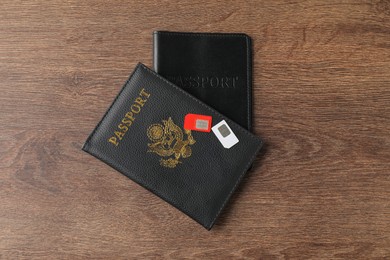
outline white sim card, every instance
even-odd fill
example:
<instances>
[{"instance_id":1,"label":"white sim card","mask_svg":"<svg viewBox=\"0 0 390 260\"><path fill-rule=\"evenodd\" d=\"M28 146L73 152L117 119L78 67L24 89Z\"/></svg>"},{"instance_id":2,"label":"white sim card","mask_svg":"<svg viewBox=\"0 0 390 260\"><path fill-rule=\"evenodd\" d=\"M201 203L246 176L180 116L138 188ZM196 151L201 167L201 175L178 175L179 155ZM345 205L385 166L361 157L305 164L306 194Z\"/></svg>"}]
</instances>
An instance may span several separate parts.
<instances>
[{"instance_id":1,"label":"white sim card","mask_svg":"<svg viewBox=\"0 0 390 260\"><path fill-rule=\"evenodd\" d=\"M223 120L214 126L212 128L213 133L214 133L223 146L223 147L228 149L230 148L239 142L239 140L238 139L229 126L226 122L227 121Z\"/></svg>"}]
</instances>

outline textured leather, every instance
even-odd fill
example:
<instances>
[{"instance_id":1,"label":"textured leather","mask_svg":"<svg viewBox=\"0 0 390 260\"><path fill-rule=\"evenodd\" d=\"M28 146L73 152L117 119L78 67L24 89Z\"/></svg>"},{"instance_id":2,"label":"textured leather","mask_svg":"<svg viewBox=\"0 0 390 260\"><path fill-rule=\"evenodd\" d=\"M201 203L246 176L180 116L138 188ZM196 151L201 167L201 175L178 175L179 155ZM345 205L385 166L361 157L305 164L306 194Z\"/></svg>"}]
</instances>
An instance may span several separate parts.
<instances>
[{"instance_id":1,"label":"textured leather","mask_svg":"<svg viewBox=\"0 0 390 260\"><path fill-rule=\"evenodd\" d=\"M175 84L181 87L186 91L228 117L245 128L251 131L252 111L252 54L251 41L250 37L245 34L237 33L232 34L220 33L190 33L159 31L153 32L153 58L154 70L159 74Z\"/></svg>"},{"instance_id":2,"label":"textured leather","mask_svg":"<svg viewBox=\"0 0 390 260\"><path fill-rule=\"evenodd\" d=\"M208 229L212 227L216 219L253 161L263 142L256 136L157 74L142 64L138 64L120 92L101 120L86 141L82 149L109 165L174 206ZM180 162L173 168L164 167L159 161L165 158L149 150L148 144L152 143L148 135L151 125L162 124L162 120L166 120L170 117L179 128L183 131L184 118L187 113L192 113L212 116L212 126L225 119L240 141L230 149L225 149L213 133L191 131L195 143L190 145L192 152L187 158L180 157ZM132 116L134 120L121 140L117 139L118 145L109 142L119 125L131 109L137 113ZM142 89L150 95L139 109L134 109L135 100L139 97ZM187 140L185 131L179 139Z\"/></svg>"}]
</instances>

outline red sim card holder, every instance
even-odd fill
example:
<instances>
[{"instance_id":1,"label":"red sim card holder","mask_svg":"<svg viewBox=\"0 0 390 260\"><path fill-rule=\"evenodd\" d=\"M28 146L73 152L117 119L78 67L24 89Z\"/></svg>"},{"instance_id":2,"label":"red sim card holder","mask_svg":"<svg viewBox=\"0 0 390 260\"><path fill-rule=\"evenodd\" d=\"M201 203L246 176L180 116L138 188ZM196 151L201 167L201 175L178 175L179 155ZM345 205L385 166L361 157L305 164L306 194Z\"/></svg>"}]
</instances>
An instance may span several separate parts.
<instances>
[{"instance_id":1,"label":"red sim card holder","mask_svg":"<svg viewBox=\"0 0 390 260\"><path fill-rule=\"evenodd\" d=\"M199 131L204 132L210 132L211 130L212 117L210 116L194 114L187 114L184 119L184 129L189 130Z\"/></svg>"}]
</instances>

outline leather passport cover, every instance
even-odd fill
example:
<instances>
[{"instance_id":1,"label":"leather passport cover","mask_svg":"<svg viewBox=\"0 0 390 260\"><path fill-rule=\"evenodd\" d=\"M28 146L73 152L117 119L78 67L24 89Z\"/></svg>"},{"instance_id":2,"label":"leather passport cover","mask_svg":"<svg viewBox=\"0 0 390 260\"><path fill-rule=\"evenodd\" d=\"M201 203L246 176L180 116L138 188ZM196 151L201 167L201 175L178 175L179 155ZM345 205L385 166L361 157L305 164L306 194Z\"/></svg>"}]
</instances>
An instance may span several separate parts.
<instances>
[{"instance_id":1,"label":"leather passport cover","mask_svg":"<svg viewBox=\"0 0 390 260\"><path fill-rule=\"evenodd\" d=\"M126 176L171 204L195 220L209 230L253 161L262 144L261 140L248 131L141 64L138 65L103 117L86 141L82 149L109 165ZM218 127L222 136L229 136L229 131L233 132L239 141L230 148L225 148L213 132L203 132L183 129L185 116L190 113L211 116L213 127L225 119L230 128L223 126Z\"/></svg>"},{"instance_id":2,"label":"leather passport cover","mask_svg":"<svg viewBox=\"0 0 390 260\"><path fill-rule=\"evenodd\" d=\"M232 34L222 33L190 33L159 31L153 32L153 56L154 70L159 74L210 106L214 108L245 128L251 131L252 109L252 50L250 37L245 34L237 33Z\"/></svg>"}]
</instances>

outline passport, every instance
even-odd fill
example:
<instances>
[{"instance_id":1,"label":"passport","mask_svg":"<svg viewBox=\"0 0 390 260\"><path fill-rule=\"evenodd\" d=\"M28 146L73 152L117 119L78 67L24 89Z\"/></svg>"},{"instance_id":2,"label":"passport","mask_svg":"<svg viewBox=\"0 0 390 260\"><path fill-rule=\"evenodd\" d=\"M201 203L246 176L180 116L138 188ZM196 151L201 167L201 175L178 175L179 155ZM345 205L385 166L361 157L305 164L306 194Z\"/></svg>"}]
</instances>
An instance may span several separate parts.
<instances>
[{"instance_id":1,"label":"passport","mask_svg":"<svg viewBox=\"0 0 390 260\"><path fill-rule=\"evenodd\" d=\"M156 72L194 96L228 117L246 129L251 130L252 120L252 46L251 39L248 35L241 33L197 33L181 32L155 31L153 34L153 65Z\"/></svg>"},{"instance_id":2,"label":"passport","mask_svg":"<svg viewBox=\"0 0 390 260\"><path fill-rule=\"evenodd\" d=\"M110 166L189 216L210 231L220 213L227 203L255 158L262 145L262 140L226 117L140 63L139 63L100 121L87 139L82 149ZM184 124L185 117L189 114L202 115L212 117L203 123L212 122L213 132L204 132L185 129ZM224 145L225 140L231 148L226 149ZM218 137L214 132L218 132Z\"/></svg>"}]
</instances>

